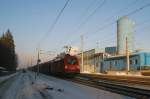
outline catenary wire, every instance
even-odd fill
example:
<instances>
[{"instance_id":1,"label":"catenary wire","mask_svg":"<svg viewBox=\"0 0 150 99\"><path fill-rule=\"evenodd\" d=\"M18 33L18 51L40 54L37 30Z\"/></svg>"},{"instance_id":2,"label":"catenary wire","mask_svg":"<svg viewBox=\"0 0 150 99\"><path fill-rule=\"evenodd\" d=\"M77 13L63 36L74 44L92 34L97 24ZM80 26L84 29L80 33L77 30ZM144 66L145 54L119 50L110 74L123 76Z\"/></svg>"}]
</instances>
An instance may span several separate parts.
<instances>
[{"instance_id":1,"label":"catenary wire","mask_svg":"<svg viewBox=\"0 0 150 99\"><path fill-rule=\"evenodd\" d=\"M56 17L56 18L52 24L48 31L39 42L38 44L38 48L39 48L42 42L47 38L50 33L52 33L52 32L55 27L55 26L57 23L60 17L64 11L64 10L67 6L70 1L71 0L67 0L65 4Z\"/></svg>"},{"instance_id":2,"label":"catenary wire","mask_svg":"<svg viewBox=\"0 0 150 99\"><path fill-rule=\"evenodd\" d=\"M123 8L113 14L117 14L129 8L130 5L131 7L134 3L135 6L135 2L136 4L138 0L135 0L129 4L128 3L128 7ZM116 21L114 21L112 22L107 24L99 28L98 30L94 31L95 33L99 31L99 29L104 30L106 26L107 27L108 27L116 23ZM105 22L111 19L114 15L111 16L107 18L106 18ZM72 40L71 42L73 42Z\"/></svg>"}]
</instances>

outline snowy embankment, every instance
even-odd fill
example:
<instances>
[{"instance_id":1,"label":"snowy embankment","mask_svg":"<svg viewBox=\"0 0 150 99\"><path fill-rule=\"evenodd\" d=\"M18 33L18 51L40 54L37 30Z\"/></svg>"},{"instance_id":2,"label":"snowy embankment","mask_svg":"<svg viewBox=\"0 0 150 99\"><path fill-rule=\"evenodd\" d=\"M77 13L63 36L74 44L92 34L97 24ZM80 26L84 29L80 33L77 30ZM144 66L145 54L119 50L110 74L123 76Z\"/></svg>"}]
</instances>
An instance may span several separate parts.
<instances>
[{"instance_id":1,"label":"snowy embankment","mask_svg":"<svg viewBox=\"0 0 150 99\"><path fill-rule=\"evenodd\" d=\"M25 73L21 73L13 78L8 80L3 86L0 86L0 99L131 99L131 98L121 95L113 93L106 91L93 88L79 84L59 79L53 77L47 76L40 74L40 77L39 75L35 81L35 73L31 72L27 72Z\"/></svg>"},{"instance_id":2,"label":"snowy embankment","mask_svg":"<svg viewBox=\"0 0 150 99\"><path fill-rule=\"evenodd\" d=\"M13 74L5 76L0 76L0 84L5 81L8 80L8 79L13 77L18 74L18 72Z\"/></svg>"}]
</instances>

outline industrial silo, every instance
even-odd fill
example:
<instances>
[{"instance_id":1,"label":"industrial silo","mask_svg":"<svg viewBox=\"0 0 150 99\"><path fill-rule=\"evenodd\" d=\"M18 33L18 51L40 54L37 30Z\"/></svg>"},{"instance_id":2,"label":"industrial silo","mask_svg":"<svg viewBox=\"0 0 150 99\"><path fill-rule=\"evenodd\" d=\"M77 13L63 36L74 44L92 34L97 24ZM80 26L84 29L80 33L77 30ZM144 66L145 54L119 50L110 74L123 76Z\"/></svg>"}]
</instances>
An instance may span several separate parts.
<instances>
[{"instance_id":1,"label":"industrial silo","mask_svg":"<svg viewBox=\"0 0 150 99\"><path fill-rule=\"evenodd\" d=\"M125 17L121 17L118 21L117 19L117 53L120 54L125 54L126 48L126 38L127 36L128 44L128 49L131 53L134 49L133 37L134 29L134 22L131 20L126 16L123 16Z\"/></svg>"}]
</instances>

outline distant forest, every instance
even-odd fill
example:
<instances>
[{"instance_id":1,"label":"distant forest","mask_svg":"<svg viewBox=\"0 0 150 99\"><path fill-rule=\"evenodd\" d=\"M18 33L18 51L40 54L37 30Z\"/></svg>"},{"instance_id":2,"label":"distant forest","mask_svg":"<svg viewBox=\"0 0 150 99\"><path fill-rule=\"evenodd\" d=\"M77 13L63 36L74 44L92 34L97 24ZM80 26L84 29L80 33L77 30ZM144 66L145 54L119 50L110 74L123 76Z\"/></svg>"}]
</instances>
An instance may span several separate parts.
<instances>
[{"instance_id":1,"label":"distant forest","mask_svg":"<svg viewBox=\"0 0 150 99\"><path fill-rule=\"evenodd\" d=\"M16 68L18 64L17 54L15 52L15 45L14 40L12 34L9 29L6 31L6 32L1 35L0 40L0 67L4 67L7 71L16 71Z\"/></svg>"}]
</instances>

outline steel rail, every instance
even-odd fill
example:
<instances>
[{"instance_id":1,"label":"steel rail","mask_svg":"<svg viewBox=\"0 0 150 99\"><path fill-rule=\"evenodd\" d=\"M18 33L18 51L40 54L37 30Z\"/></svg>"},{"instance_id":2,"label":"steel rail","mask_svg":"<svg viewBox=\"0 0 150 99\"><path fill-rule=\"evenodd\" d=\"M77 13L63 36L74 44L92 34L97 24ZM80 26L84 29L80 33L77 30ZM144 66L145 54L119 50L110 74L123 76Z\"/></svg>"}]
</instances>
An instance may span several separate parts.
<instances>
[{"instance_id":1,"label":"steel rail","mask_svg":"<svg viewBox=\"0 0 150 99\"><path fill-rule=\"evenodd\" d=\"M81 78L75 78L71 79L64 79L67 80L81 84L96 88L108 91L115 93L116 93L132 97L140 99L149 99L150 97L150 90L143 89L132 87L127 86L119 84L114 83L107 81L100 81L93 79L83 78L79 79Z\"/></svg>"},{"instance_id":2,"label":"steel rail","mask_svg":"<svg viewBox=\"0 0 150 99\"><path fill-rule=\"evenodd\" d=\"M94 79L105 80L109 81L113 81L117 83L126 83L130 84L128 83L133 84L145 86L149 86L150 88L150 78L146 77L145 78L141 77L137 77L127 76L112 76L104 75L106 76L102 75L92 75L94 74L90 75L89 74L87 75L80 74L78 77L82 77Z\"/></svg>"}]
</instances>

